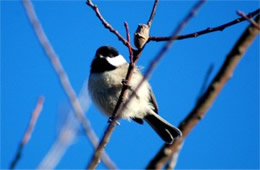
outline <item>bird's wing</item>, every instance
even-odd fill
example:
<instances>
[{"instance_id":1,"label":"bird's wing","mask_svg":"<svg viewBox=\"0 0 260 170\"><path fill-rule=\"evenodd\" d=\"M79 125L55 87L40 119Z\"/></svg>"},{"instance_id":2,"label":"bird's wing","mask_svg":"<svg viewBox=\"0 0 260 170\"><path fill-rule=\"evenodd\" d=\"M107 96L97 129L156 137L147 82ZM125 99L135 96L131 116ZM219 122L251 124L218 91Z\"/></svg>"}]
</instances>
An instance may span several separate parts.
<instances>
[{"instance_id":1,"label":"bird's wing","mask_svg":"<svg viewBox=\"0 0 260 170\"><path fill-rule=\"evenodd\" d=\"M154 108L153 111L158 114L158 109L159 111L158 106L156 99L150 86L148 82L149 90L149 94L150 98L149 102L153 105ZM140 66L136 66L138 67L133 71L135 71L141 74L142 76L142 74L138 68L140 68Z\"/></svg>"}]
</instances>

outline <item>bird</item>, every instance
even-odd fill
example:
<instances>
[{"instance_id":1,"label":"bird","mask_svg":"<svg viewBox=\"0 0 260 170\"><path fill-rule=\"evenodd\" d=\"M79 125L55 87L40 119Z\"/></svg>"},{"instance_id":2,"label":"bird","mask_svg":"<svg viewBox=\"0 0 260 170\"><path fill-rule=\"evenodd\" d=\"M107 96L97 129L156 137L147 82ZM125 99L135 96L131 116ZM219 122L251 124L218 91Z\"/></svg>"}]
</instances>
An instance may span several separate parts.
<instances>
[{"instance_id":1,"label":"bird","mask_svg":"<svg viewBox=\"0 0 260 170\"><path fill-rule=\"evenodd\" d=\"M97 49L93 60L90 67L90 73L88 83L88 88L91 99L98 109L106 115L111 117L119 98L123 85L122 81L125 79L128 69L129 64L116 48L106 45L107 46L102 46ZM120 119L132 120L140 124L147 122L163 140L166 144L171 144L178 138L182 136L182 132L176 127L171 124L159 115L158 105L154 95L151 86L146 79L135 94L133 98L124 109L120 115ZM133 72L132 77L129 83L129 87L127 90L126 99L128 99L131 94L135 89L140 81L143 79L143 75L137 66L135 66Z\"/></svg>"}]
</instances>

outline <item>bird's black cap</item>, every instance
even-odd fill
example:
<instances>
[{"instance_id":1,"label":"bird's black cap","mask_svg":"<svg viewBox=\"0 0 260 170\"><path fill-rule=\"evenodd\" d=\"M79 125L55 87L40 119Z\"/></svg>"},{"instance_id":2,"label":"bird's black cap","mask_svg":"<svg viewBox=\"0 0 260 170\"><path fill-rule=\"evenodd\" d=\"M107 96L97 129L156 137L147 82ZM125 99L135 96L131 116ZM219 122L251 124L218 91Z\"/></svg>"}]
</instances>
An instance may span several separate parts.
<instances>
[{"instance_id":1,"label":"bird's black cap","mask_svg":"<svg viewBox=\"0 0 260 170\"><path fill-rule=\"evenodd\" d=\"M97 56L101 55L105 57L115 57L119 55L119 52L114 47L108 46L103 46L99 48L96 53L96 57L99 57Z\"/></svg>"}]
</instances>

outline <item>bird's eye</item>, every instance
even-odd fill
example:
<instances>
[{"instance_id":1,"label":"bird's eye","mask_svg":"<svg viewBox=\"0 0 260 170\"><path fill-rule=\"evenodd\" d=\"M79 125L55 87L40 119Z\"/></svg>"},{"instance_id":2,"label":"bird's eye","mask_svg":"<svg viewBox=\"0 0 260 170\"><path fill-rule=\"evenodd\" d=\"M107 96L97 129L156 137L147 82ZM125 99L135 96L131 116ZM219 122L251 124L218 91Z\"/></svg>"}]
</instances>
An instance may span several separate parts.
<instances>
[{"instance_id":1,"label":"bird's eye","mask_svg":"<svg viewBox=\"0 0 260 170\"><path fill-rule=\"evenodd\" d=\"M111 54L110 53L109 57L112 58L117 57L115 55Z\"/></svg>"}]
</instances>

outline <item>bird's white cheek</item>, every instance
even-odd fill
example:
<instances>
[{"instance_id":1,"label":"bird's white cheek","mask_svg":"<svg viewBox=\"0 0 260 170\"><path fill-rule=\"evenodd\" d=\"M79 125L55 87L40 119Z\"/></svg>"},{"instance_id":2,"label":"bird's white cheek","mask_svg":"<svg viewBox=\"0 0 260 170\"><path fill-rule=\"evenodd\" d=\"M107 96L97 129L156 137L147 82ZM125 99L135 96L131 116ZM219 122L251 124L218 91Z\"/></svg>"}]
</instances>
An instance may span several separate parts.
<instances>
[{"instance_id":1,"label":"bird's white cheek","mask_svg":"<svg viewBox=\"0 0 260 170\"><path fill-rule=\"evenodd\" d=\"M106 58L109 63L114 66L117 67L123 64L127 63L127 62L122 55L118 55L118 56L110 58L111 57L108 57Z\"/></svg>"}]
</instances>

